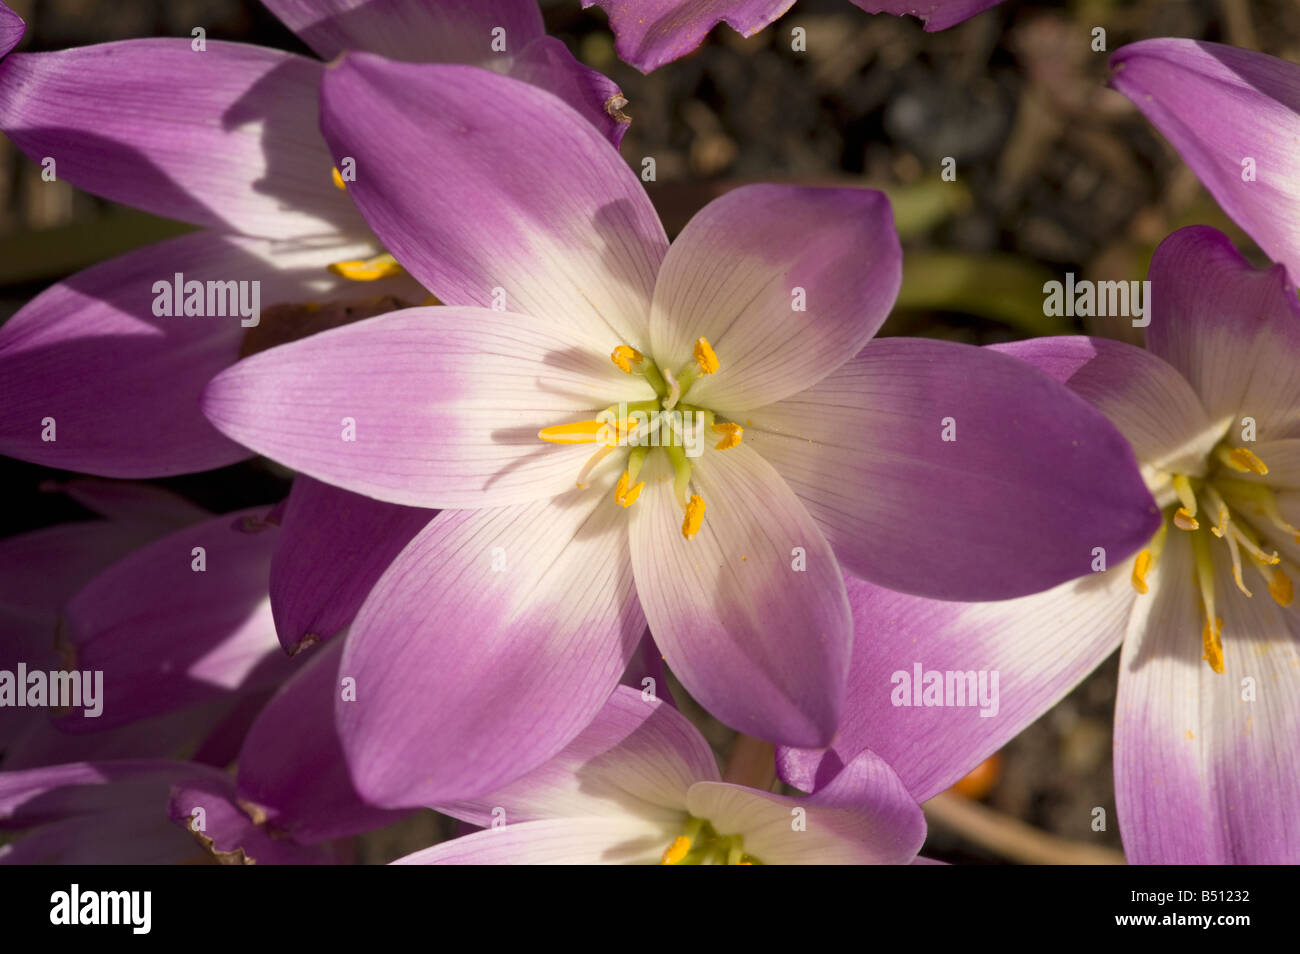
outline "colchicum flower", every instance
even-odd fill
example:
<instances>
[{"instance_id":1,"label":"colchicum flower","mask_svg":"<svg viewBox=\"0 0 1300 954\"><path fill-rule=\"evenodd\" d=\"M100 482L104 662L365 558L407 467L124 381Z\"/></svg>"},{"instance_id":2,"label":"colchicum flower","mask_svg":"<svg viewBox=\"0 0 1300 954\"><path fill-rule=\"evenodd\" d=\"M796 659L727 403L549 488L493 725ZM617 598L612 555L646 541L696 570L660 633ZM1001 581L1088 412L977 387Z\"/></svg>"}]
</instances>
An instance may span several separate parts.
<instances>
[{"instance_id":1,"label":"colchicum flower","mask_svg":"<svg viewBox=\"0 0 1300 954\"><path fill-rule=\"evenodd\" d=\"M437 809L485 830L408 855L394 864L652 864L675 865L832 864L906 864L915 861L927 829L922 812L886 763L868 752L860 755L814 797L792 798L721 780L711 747L689 721L668 704L622 686L607 701L591 724L554 758L497 792Z\"/></svg>"},{"instance_id":2,"label":"colchicum flower","mask_svg":"<svg viewBox=\"0 0 1300 954\"><path fill-rule=\"evenodd\" d=\"M616 36L616 51L624 61L647 73L696 49L714 26L723 21L744 36L752 36L771 24L794 6L795 0L583 0L583 7L599 6L608 13L611 28ZM1002 0L849 0L865 12L915 16L922 19L928 32L944 30L998 4Z\"/></svg>"},{"instance_id":3,"label":"colchicum flower","mask_svg":"<svg viewBox=\"0 0 1300 954\"><path fill-rule=\"evenodd\" d=\"M559 752L597 714L649 625L668 663L697 701L740 731L792 744L826 745L837 724L853 631L840 567L892 586L943 598L998 599L1029 593L1086 573L1097 546L1122 560L1153 533L1159 517L1124 440L1100 414L1039 371L988 350L935 341L870 340L887 315L900 283L900 251L886 199L871 190L752 186L733 191L700 211L671 246L636 176L601 136L561 101L512 79L462 67L403 64L354 53L325 73L321 127L335 154L354 156L364 173L348 190L384 247L446 306L400 310L262 352L221 373L205 391L203 409L222 433L317 480L406 507L446 508L410 541L371 591L350 632L340 671L356 679L358 700L336 708L358 790L380 805L434 805L496 789Z\"/></svg>"},{"instance_id":4,"label":"colchicum flower","mask_svg":"<svg viewBox=\"0 0 1300 954\"><path fill-rule=\"evenodd\" d=\"M1133 559L1038 595L1001 603L965 604L916 599L850 580L849 593L859 625L872 625L883 644L855 653L845 722L832 750L781 752L782 776L804 790L814 790L859 750L870 748L889 762L920 801L953 784L959 773L944 768L946 752L988 755L1052 705L1122 643L1114 739L1117 807L1126 854L1131 863L1294 863L1300 856L1300 618L1293 597L1300 561L1300 305L1281 265L1257 272L1216 230L1196 226L1173 233L1156 251L1149 274L1153 306L1146 350L1106 339L1055 336L996 347L1055 376L1107 415L1130 441L1164 516L1158 531ZM909 670L914 659L935 670L1000 672L1001 712L990 719L971 708L901 708L892 697L891 670Z\"/></svg>"},{"instance_id":5,"label":"colchicum flower","mask_svg":"<svg viewBox=\"0 0 1300 954\"><path fill-rule=\"evenodd\" d=\"M225 466L248 454L215 431L199 413L198 396L208 379L252 350L355 318L425 301L429 295L386 254L357 213L344 187L354 170L331 157L317 129L321 61L272 49L187 37L129 40L55 52L8 55L0 65L0 128L27 157L87 192L203 229L137 250L85 270L47 289L0 327L0 453L47 466L116 477L158 477ZM545 36L536 0L333 0L329 3L266 0L266 4L325 61L355 48L401 60L467 63L505 72L563 97L616 144L626 128L617 86L575 60L561 41ZM181 313L156 314L158 282L207 287L206 301ZM257 283L260 313L244 317L224 298L227 283ZM7 10L0 24L0 53L19 38L22 23Z\"/></svg>"}]
</instances>

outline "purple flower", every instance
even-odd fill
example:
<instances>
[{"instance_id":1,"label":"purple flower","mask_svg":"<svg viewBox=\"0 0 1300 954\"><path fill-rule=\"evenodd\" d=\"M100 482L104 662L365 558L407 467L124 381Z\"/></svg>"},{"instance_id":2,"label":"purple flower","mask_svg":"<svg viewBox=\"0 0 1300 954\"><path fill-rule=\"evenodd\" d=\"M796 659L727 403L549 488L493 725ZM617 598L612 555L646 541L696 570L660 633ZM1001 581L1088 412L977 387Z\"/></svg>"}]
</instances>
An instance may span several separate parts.
<instances>
[{"instance_id":1,"label":"purple flower","mask_svg":"<svg viewBox=\"0 0 1300 954\"><path fill-rule=\"evenodd\" d=\"M499 790L473 799L438 806L439 811L486 829L409 855L395 864L906 864L915 860L927 830L922 812L885 761L864 752L813 797L793 798L722 781L710 746L685 717L659 699L644 699L635 689L619 687L600 710L593 722L553 759Z\"/></svg>"},{"instance_id":2,"label":"purple flower","mask_svg":"<svg viewBox=\"0 0 1300 954\"><path fill-rule=\"evenodd\" d=\"M27 156L84 191L205 229L147 247L85 270L41 293L0 329L0 453L53 467L118 477L156 477L223 466L248 453L216 432L198 412L198 395L208 379L237 360L254 332L277 334L295 320L330 318L319 302L357 294L355 280L365 280L363 300L352 311L424 302L428 295L384 253L331 173L343 177L317 129L318 91L324 65L318 60L249 45L183 37L116 42L57 52L9 55L0 65L0 128ZM621 100L613 83L575 61L560 41L546 37L535 0L380 0L320 3L272 0L267 4L325 60L352 48L402 59L471 63L505 71L563 97L616 143L626 126L610 113ZM158 287L175 281L209 287L202 315L157 313ZM239 315L208 283L248 282L249 316Z\"/></svg>"},{"instance_id":3,"label":"purple flower","mask_svg":"<svg viewBox=\"0 0 1300 954\"><path fill-rule=\"evenodd\" d=\"M1122 559L1149 537L1159 519L1123 438L1095 410L1041 373L999 353L947 343L896 339L867 343L886 317L899 285L900 251L886 200L869 190L752 186L734 191L701 210L671 246L637 178L598 132L551 96L488 72L351 55L325 74L321 125L336 155L352 155L369 171L349 190L376 234L410 273L449 306L397 311L258 354L219 375L204 393L204 410L223 433L320 481L406 507L446 508L412 539L370 592L349 635L340 671L357 680L358 702L338 705L344 742L360 792L380 805L433 804L497 788L556 754L597 714L649 624L667 662L694 697L727 723L756 736L803 745L826 744L838 723L852 631L840 566L893 586L944 598L993 599L1028 593L1085 573L1098 545Z\"/></svg>"},{"instance_id":4,"label":"purple flower","mask_svg":"<svg viewBox=\"0 0 1300 954\"><path fill-rule=\"evenodd\" d=\"M770 25L794 5L794 0L583 0L583 7L599 6L608 13L611 28L616 36L616 51L622 59L646 73L689 53L699 46L711 29L721 21L745 36L751 36ZM923 19L927 32L944 30L998 4L1002 0L850 0L866 12L914 16Z\"/></svg>"},{"instance_id":5,"label":"purple flower","mask_svg":"<svg viewBox=\"0 0 1300 954\"><path fill-rule=\"evenodd\" d=\"M1106 339L1057 336L998 347L1056 377L1107 415L1129 439L1165 517L1158 532L1134 559L1112 562L1108 570L1036 595L997 604L944 603L896 594L853 580L847 585L856 621L875 626L876 645L855 651L844 724L832 750L781 752L782 777L805 790L814 790L860 750L868 747L891 763L914 796L922 801L957 781L959 751L980 758L994 751L1052 705L1122 643L1115 721L1116 800L1126 853L1133 863L1281 863L1300 856L1300 620L1293 599L1300 554L1300 307L1282 266L1255 271L1215 229L1195 227L1174 232L1156 251L1150 270L1153 309L1146 350ZM985 718L976 707L951 708L951 698L914 709L895 696L894 671L911 672L914 662L940 672L990 671L1000 673L1000 712Z\"/></svg>"},{"instance_id":6,"label":"purple flower","mask_svg":"<svg viewBox=\"0 0 1300 954\"><path fill-rule=\"evenodd\" d=\"M1300 134L1300 66L1257 52L1193 40L1162 38L1133 43L1114 52L1112 86L1127 96L1169 140L1229 216L1275 261L1287 266L1293 279L1300 274L1300 154L1295 147Z\"/></svg>"}]
</instances>

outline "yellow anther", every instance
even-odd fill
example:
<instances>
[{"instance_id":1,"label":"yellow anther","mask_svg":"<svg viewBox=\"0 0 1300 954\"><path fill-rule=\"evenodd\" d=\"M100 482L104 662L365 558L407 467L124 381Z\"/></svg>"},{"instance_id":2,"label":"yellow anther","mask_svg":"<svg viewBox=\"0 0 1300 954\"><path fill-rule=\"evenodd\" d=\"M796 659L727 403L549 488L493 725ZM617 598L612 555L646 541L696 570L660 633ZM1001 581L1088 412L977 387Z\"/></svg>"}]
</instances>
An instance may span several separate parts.
<instances>
[{"instance_id":1,"label":"yellow anther","mask_svg":"<svg viewBox=\"0 0 1300 954\"><path fill-rule=\"evenodd\" d=\"M623 508L628 508L636 501L645 485L644 480L631 486L631 477L628 471L624 471L617 484L615 491L616 500Z\"/></svg>"},{"instance_id":2,"label":"yellow anther","mask_svg":"<svg viewBox=\"0 0 1300 954\"><path fill-rule=\"evenodd\" d=\"M723 435L722 439L714 446L716 450L725 450L733 448L741 444L743 436L743 427L733 422L723 422L714 424L713 429Z\"/></svg>"},{"instance_id":3,"label":"yellow anther","mask_svg":"<svg viewBox=\"0 0 1300 954\"><path fill-rule=\"evenodd\" d=\"M1284 607L1289 607L1294 599L1294 592L1293 583L1289 576L1280 569L1275 569L1267 586L1270 593L1278 604Z\"/></svg>"},{"instance_id":4,"label":"yellow anther","mask_svg":"<svg viewBox=\"0 0 1300 954\"><path fill-rule=\"evenodd\" d=\"M691 539L699 532L704 518L706 507L703 498L698 495L692 495L687 503L682 528L683 535L687 540Z\"/></svg>"},{"instance_id":5,"label":"yellow anther","mask_svg":"<svg viewBox=\"0 0 1300 954\"><path fill-rule=\"evenodd\" d=\"M1204 626L1202 635L1204 652L1203 658L1214 672L1222 674L1225 668L1224 663L1221 637L1223 620L1216 617L1213 632L1208 618Z\"/></svg>"},{"instance_id":6,"label":"yellow anther","mask_svg":"<svg viewBox=\"0 0 1300 954\"><path fill-rule=\"evenodd\" d=\"M404 270L390 254L384 253L368 259L343 261L329 265L327 270L336 275L354 281L373 281L405 274Z\"/></svg>"},{"instance_id":7,"label":"yellow anther","mask_svg":"<svg viewBox=\"0 0 1300 954\"><path fill-rule=\"evenodd\" d=\"M342 190L346 190L347 186L340 172L336 166L332 170L332 179L335 186Z\"/></svg>"},{"instance_id":8,"label":"yellow anther","mask_svg":"<svg viewBox=\"0 0 1300 954\"><path fill-rule=\"evenodd\" d=\"M1150 550L1144 549L1137 556L1131 576L1131 582L1133 587L1139 594L1144 595L1148 593L1149 587L1146 581L1146 576L1151 567L1152 557Z\"/></svg>"},{"instance_id":9,"label":"yellow anther","mask_svg":"<svg viewBox=\"0 0 1300 954\"><path fill-rule=\"evenodd\" d=\"M1267 467L1257 455L1245 448L1233 448L1229 449L1221 447L1216 452L1219 459L1232 469L1242 473L1252 473L1262 476L1269 472Z\"/></svg>"},{"instance_id":10,"label":"yellow anther","mask_svg":"<svg viewBox=\"0 0 1300 954\"><path fill-rule=\"evenodd\" d=\"M606 422L599 420L586 420L544 428L538 432L539 438L544 441L562 444L573 444L607 442L610 436L610 430Z\"/></svg>"},{"instance_id":11,"label":"yellow anther","mask_svg":"<svg viewBox=\"0 0 1300 954\"><path fill-rule=\"evenodd\" d=\"M1185 507L1180 507L1173 517L1173 523L1180 529L1186 531L1196 531L1199 527L1199 523Z\"/></svg>"},{"instance_id":12,"label":"yellow anther","mask_svg":"<svg viewBox=\"0 0 1300 954\"><path fill-rule=\"evenodd\" d=\"M693 356L703 374L713 374L719 370L720 364L712 346L706 338L701 337L696 340L693 352Z\"/></svg>"},{"instance_id":13,"label":"yellow anther","mask_svg":"<svg viewBox=\"0 0 1300 954\"><path fill-rule=\"evenodd\" d=\"M677 836L669 847L664 851L661 864L666 865L672 865L679 864L689 852L692 844L690 839L684 836Z\"/></svg>"},{"instance_id":14,"label":"yellow anther","mask_svg":"<svg viewBox=\"0 0 1300 954\"><path fill-rule=\"evenodd\" d=\"M644 356L634 348L626 345L620 345L614 349L611 355L611 361L625 373L632 374L632 364L639 364L644 360Z\"/></svg>"}]
</instances>

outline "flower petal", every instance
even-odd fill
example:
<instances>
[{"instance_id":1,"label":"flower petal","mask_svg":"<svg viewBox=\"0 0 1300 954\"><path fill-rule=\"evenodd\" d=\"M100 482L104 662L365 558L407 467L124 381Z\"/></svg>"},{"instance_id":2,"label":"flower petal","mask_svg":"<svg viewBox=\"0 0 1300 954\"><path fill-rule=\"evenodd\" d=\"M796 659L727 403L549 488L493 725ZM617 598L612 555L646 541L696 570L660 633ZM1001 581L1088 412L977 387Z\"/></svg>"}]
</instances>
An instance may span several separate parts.
<instances>
[{"instance_id":1,"label":"flower petal","mask_svg":"<svg viewBox=\"0 0 1300 954\"><path fill-rule=\"evenodd\" d=\"M302 475L295 479L282 520L270 568L270 599L280 643L291 655L318 642L329 639L352 621L375 582L414 536L430 521L437 512L391 504L335 488Z\"/></svg>"},{"instance_id":2,"label":"flower petal","mask_svg":"<svg viewBox=\"0 0 1300 954\"><path fill-rule=\"evenodd\" d=\"M505 31L506 53L518 50L544 32L543 20L535 0L319 0L264 0L265 5L325 61L351 50L365 51L396 60L485 64L494 54L492 28L499 26Z\"/></svg>"},{"instance_id":3,"label":"flower petal","mask_svg":"<svg viewBox=\"0 0 1300 954\"><path fill-rule=\"evenodd\" d=\"M708 819L718 833L743 835L743 850L766 864L908 864L915 858L925 840L926 826L922 810L887 763L868 751L854 759L832 782L810 798L793 798L720 782L700 782L690 788L688 803L691 815Z\"/></svg>"},{"instance_id":4,"label":"flower petal","mask_svg":"<svg viewBox=\"0 0 1300 954\"><path fill-rule=\"evenodd\" d=\"M0 58L6 56L21 40L25 33L25 22L4 4L0 3Z\"/></svg>"},{"instance_id":5,"label":"flower petal","mask_svg":"<svg viewBox=\"0 0 1300 954\"><path fill-rule=\"evenodd\" d=\"M633 586L622 513L606 487L595 481L591 489L573 491L552 501L491 510L444 512L413 539L372 590L350 632L340 673L355 680L356 701L340 700L335 708L354 780L364 799L390 807L427 805L471 797L502 787L560 752L600 711L637 645L645 626Z\"/></svg>"},{"instance_id":6,"label":"flower petal","mask_svg":"<svg viewBox=\"0 0 1300 954\"><path fill-rule=\"evenodd\" d=\"M475 865L539 865L658 864L676 833L675 828L632 816L571 819L567 818L530 821L482 831L435 845L392 862L398 865L470 864Z\"/></svg>"},{"instance_id":7,"label":"flower petal","mask_svg":"<svg viewBox=\"0 0 1300 954\"><path fill-rule=\"evenodd\" d=\"M1215 673L1202 659L1201 616L1190 540L1172 529L1147 596L1140 600L1123 647L1115 723L1116 802L1127 860L1137 864L1292 864L1300 853L1300 690L1295 675L1300 663L1300 621L1294 611L1279 608L1259 584L1252 599L1235 590L1226 548L1212 542L1216 585L1216 612L1223 620L1224 673Z\"/></svg>"},{"instance_id":8,"label":"flower petal","mask_svg":"<svg viewBox=\"0 0 1300 954\"><path fill-rule=\"evenodd\" d=\"M692 488L706 501L706 515L697 536L688 540L682 535L682 516L663 454L652 454L644 471L645 489L631 509L630 540L638 591L653 634L670 667L690 694L714 716L742 732L785 744L816 745L828 743L838 724L853 632L842 578L835 557L813 520L781 478L759 455L743 445L726 451L710 451L695 461Z\"/></svg>"},{"instance_id":9,"label":"flower petal","mask_svg":"<svg viewBox=\"0 0 1300 954\"><path fill-rule=\"evenodd\" d=\"M583 8L597 5L607 12L611 29L616 37L616 51L621 59L646 74L695 50L715 25L724 21L733 29L745 36L750 36L767 26L793 6L794 0L583 0Z\"/></svg>"},{"instance_id":10,"label":"flower petal","mask_svg":"<svg viewBox=\"0 0 1300 954\"><path fill-rule=\"evenodd\" d=\"M621 106L627 104L618 85L607 77L577 60L562 41L553 37L538 37L527 45L510 63L509 75L556 95L571 106L618 148L631 120L621 114Z\"/></svg>"},{"instance_id":11,"label":"flower petal","mask_svg":"<svg viewBox=\"0 0 1300 954\"><path fill-rule=\"evenodd\" d=\"M955 783L1056 703L1119 646L1136 595L1129 582L1133 562L1013 601L957 603L903 595L850 577L846 579L856 635L844 717L831 749L778 749L778 764L783 780L805 791L820 791L846 763L868 748L889 762L918 801L924 801ZM925 673L936 673L952 682L952 694L939 697L960 705L922 705ZM978 698L980 671L985 671L986 699Z\"/></svg>"},{"instance_id":12,"label":"flower petal","mask_svg":"<svg viewBox=\"0 0 1300 954\"><path fill-rule=\"evenodd\" d=\"M1230 440L1239 439L1243 416L1255 419L1258 439L1265 440L1300 437L1300 376L1294 372L1300 364L1300 304L1283 268L1254 269L1223 234L1209 227L1189 227L1173 233L1156 249L1150 268L1153 308L1147 335L1148 347L1184 375L1203 402L1212 421L1231 419Z\"/></svg>"},{"instance_id":13,"label":"flower petal","mask_svg":"<svg viewBox=\"0 0 1300 954\"><path fill-rule=\"evenodd\" d=\"M686 792L695 781L720 779L714 755L699 731L669 704L658 699L643 700L639 689L618 686L592 722L553 758L502 788L475 799L436 805L438 811L482 827L558 818L622 817L632 815L669 825L685 823Z\"/></svg>"},{"instance_id":14,"label":"flower petal","mask_svg":"<svg viewBox=\"0 0 1300 954\"><path fill-rule=\"evenodd\" d=\"M562 445L540 441L538 430L580 417L590 419L609 401L647 399L653 392L642 378L625 375L581 337L524 316L476 308L432 307L397 311L326 332L252 356L217 376L202 395L203 412L222 432L294 469L346 490L403 505L430 508L503 506L550 497L571 489L593 445Z\"/></svg>"},{"instance_id":15,"label":"flower petal","mask_svg":"<svg viewBox=\"0 0 1300 954\"><path fill-rule=\"evenodd\" d=\"M635 174L597 130L554 96L519 81L472 67L395 63L364 54L351 54L327 71L322 89L321 127L334 155L356 158L357 180L348 189L377 236L402 265L445 303L503 307L574 328L597 342L603 356L622 343L643 349L655 276L667 245L661 224Z\"/></svg>"},{"instance_id":16,"label":"flower petal","mask_svg":"<svg viewBox=\"0 0 1300 954\"><path fill-rule=\"evenodd\" d=\"M886 13L896 15L909 15L922 19L926 32L935 32L947 29L999 4L1003 0L850 0L857 6L869 13Z\"/></svg>"},{"instance_id":17,"label":"flower petal","mask_svg":"<svg viewBox=\"0 0 1300 954\"><path fill-rule=\"evenodd\" d=\"M176 825L189 831L213 859L222 864L286 864L293 865L329 863L332 859L327 850L305 848L256 820L249 813L255 810L240 801L234 790L234 783L227 775L217 778L197 780L174 788L166 808L167 814Z\"/></svg>"},{"instance_id":18,"label":"flower petal","mask_svg":"<svg viewBox=\"0 0 1300 954\"><path fill-rule=\"evenodd\" d=\"M1226 212L1272 258L1300 277L1300 156L1295 147L1300 134L1300 66L1253 51L1187 39L1157 38L1126 45L1111 56L1112 86L1127 97L1166 136Z\"/></svg>"},{"instance_id":19,"label":"flower petal","mask_svg":"<svg viewBox=\"0 0 1300 954\"><path fill-rule=\"evenodd\" d=\"M542 18L535 0L391 0L266 0L266 5L326 61L348 51L361 51L400 61L474 65L503 72L552 93L569 103L617 145L628 127L606 110L606 104L621 92L615 83L578 61L560 40L545 36Z\"/></svg>"},{"instance_id":20,"label":"flower petal","mask_svg":"<svg viewBox=\"0 0 1300 954\"><path fill-rule=\"evenodd\" d=\"M0 66L0 128L32 161L54 158L58 177L94 194L170 218L259 236L292 237L346 233L365 236L365 227L346 195L330 182L331 159L315 123L322 65L300 56L251 45L208 41L204 51L193 50L189 39L160 38L122 41L55 52L11 55Z\"/></svg>"},{"instance_id":21,"label":"flower petal","mask_svg":"<svg viewBox=\"0 0 1300 954\"><path fill-rule=\"evenodd\" d=\"M67 637L77 670L102 671L102 714L90 719L76 709L59 721L65 732L101 730L207 700L225 698L277 684L294 668L277 647L265 587L275 531L261 520L266 507L220 516L155 541L99 574L70 601L66 609Z\"/></svg>"},{"instance_id":22,"label":"flower petal","mask_svg":"<svg viewBox=\"0 0 1300 954\"><path fill-rule=\"evenodd\" d=\"M220 434L200 414L198 397L208 379L238 359L241 341L248 331L241 317L154 316L151 305L160 298L174 299L174 275L181 273L185 282L256 281L261 305L310 301L333 285L323 267L334 258L328 249L285 253L263 240L197 233L143 248L81 272L38 295L0 328L0 453L52 467L116 477L159 477L220 467L247 457L248 452Z\"/></svg>"},{"instance_id":23,"label":"flower petal","mask_svg":"<svg viewBox=\"0 0 1300 954\"><path fill-rule=\"evenodd\" d=\"M990 346L990 350L1007 354L1040 369L1097 408L1111 421L1132 446L1146 484L1161 506L1173 502L1175 495L1169 477L1170 473L1202 474L1207 456L1223 435L1223 424L1212 422L1192 386L1174 367L1150 352L1123 342L1087 336L1053 336Z\"/></svg>"},{"instance_id":24,"label":"flower petal","mask_svg":"<svg viewBox=\"0 0 1300 954\"><path fill-rule=\"evenodd\" d=\"M270 827L301 844L313 844L332 839L346 837L399 821L403 814L366 805L352 784L333 717L334 701L340 690L339 666L343 643L339 639L317 652L262 710L248 732L238 756L238 796L265 814Z\"/></svg>"},{"instance_id":25,"label":"flower petal","mask_svg":"<svg viewBox=\"0 0 1300 954\"><path fill-rule=\"evenodd\" d=\"M722 411L741 412L785 398L816 384L854 356L881 326L892 307L901 283L901 252L887 197L874 190L752 185L732 190L697 212L671 246L656 284L650 331L652 353L660 366L674 370L691 360L697 337L707 337L722 364L719 372L698 378L688 393L691 403Z\"/></svg>"},{"instance_id":26,"label":"flower petal","mask_svg":"<svg viewBox=\"0 0 1300 954\"><path fill-rule=\"evenodd\" d=\"M1159 525L1159 514L1144 485L1128 443L1101 414L1040 371L989 350L940 341L892 338L872 341L858 357L822 383L793 398L751 413L744 439L769 460L809 508L846 569L879 585L932 598L967 600L1005 599L1040 591L1091 572L1100 546L1111 565L1130 555L1148 540Z\"/></svg>"}]
</instances>

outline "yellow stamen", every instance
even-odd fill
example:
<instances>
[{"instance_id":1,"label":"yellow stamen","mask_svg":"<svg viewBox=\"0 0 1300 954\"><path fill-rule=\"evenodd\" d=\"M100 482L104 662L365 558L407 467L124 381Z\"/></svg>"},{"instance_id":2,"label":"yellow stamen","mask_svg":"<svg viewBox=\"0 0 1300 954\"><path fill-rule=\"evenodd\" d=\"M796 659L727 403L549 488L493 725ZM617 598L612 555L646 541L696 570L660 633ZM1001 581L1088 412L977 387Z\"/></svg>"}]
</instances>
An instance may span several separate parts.
<instances>
[{"instance_id":1,"label":"yellow stamen","mask_svg":"<svg viewBox=\"0 0 1300 954\"><path fill-rule=\"evenodd\" d=\"M716 450L725 450L733 448L741 444L743 436L743 427L733 422L721 422L713 425L713 429L723 435L722 439L714 446Z\"/></svg>"},{"instance_id":2,"label":"yellow stamen","mask_svg":"<svg viewBox=\"0 0 1300 954\"><path fill-rule=\"evenodd\" d=\"M706 338L699 337L694 347L693 356L703 374L713 374L719 370L720 364L712 346Z\"/></svg>"},{"instance_id":3,"label":"yellow stamen","mask_svg":"<svg viewBox=\"0 0 1300 954\"><path fill-rule=\"evenodd\" d=\"M691 840L684 836L677 836L669 847L664 851L661 864L666 865L673 865L678 864L684 859L691 849Z\"/></svg>"},{"instance_id":4,"label":"yellow stamen","mask_svg":"<svg viewBox=\"0 0 1300 954\"><path fill-rule=\"evenodd\" d=\"M1226 503L1216 489L1208 484L1202 489L1209 500L1210 506L1217 512L1217 523L1209 529L1216 537L1223 537L1230 517L1230 511Z\"/></svg>"},{"instance_id":5,"label":"yellow stamen","mask_svg":"<svg viewBox=\"0 0 1300 954\"><path fill-rule=\"evenodd\" d=\"M1199 523L1185 507L1180 507L1173 517L1173 522L1179 529L1190 532L1195 531L1199 528Z\"/></svg>"},{"instance_id":6,"label":"yellow stamen","mask_svg":"<svg viewBox=\"0 0 1300 954\"><path fill-rule=\"evenodd\" d=\"M1271 566L1280 563L1280 557L1277 552L1267 553L1260 547L1254 538L1253 534L1234 523L1229 526L1228 533L1256 560Z\"/></svg>"},{"instance_id":7,"label":"yellow stamen","mask_svg":"<svg viewBox=\"0 0 1300 954\"><path fill-rule=\"evenodd\" d=\"M332 170L332 179L335 186L342 190L346 190L346 184L340 172L336 166Z\"/></svg>"},{"instance_id":8,"label":"yellow stamen","mask_svg":"<svg viewBox=\"0 0 1300 954\"><path fill-rule=\"evenodd\" d=\"M1235 584L1242 593L1248 597L1253 597L1252 593L1245 585L1242 573L1242 564L1237 534L1230 533L1224 538L1228 544L1232 563L1232 570Z\"/></svg>"},{"instance_id":9,"label":"yellow stamen","mask_svg":"<svg viewBox=\"0 0 1300 954\"><path fill-rule=\"evenodd\" d=\"M1205 653L1203 657L1209 664L1212 670L1218 673L1223 673L1221 634L1223 622L1215 613L1213 558L1210 552L1209 536L1198 532L1192 534L1190 538L1192 545L1196 575L1206 622L1202 634Z\"/></svg>"},{"instance_id":10,"label":"yellow stamen","mask_svg":"<svg viewBox=\"0 0 1300 954\"><path fill-rule=\"evenodd\" d=\"M699 532L704 518L706 507L703 498L698 495L692 495L687 504L682 529L683 536L687 539L691 539Z\"/></svg>"},{"instance_id":11,"label":"yellow stamen","mask_svg":"<svg viewBox=\"0 0 1300 954\"><path fill-rule=\"evenodd\" d=\"M1261 476L1265 475L1269 472L1267 467L1257 455L1245 448L1230 448L1221 447L1216 450L1216 454L1227 466L1241 473L1254 473Z\"/></svg>"},{"instance_id":12,"label":"yellow stamen","mask_svg":"<svg viewBox=\"0 0 1300 954\"><path fill-rule=\"evenodd\" d=\"M1150 569L1152 561L1152 556L1149 549L1144 549L1137 556L1131 576L1131 582L1133 587L1139 594L1144 595L1148 593L1149 587L1146 581L1146 576Z\"/></svg>"},{"instance_id":13,"label":"yellow stamen","mask_svg":"<svg viewBox=\"0 0 1300 954\"><path fill-rule=\"evenodd\" d=\"M1208 618L1204 626L1202 635L1204 652L1203 660L1207 661L1210 667L1215 673L1221 674L1225 671L1221 637L1223 622L1222 618L1216 618L1213 632Z\"/></svg>"},{"instance_id":14,"label":"yellow stamen","mask_svg":"<svg viewBox=\"0 0 1300 954\"><path fill-rule=\"evenodd\" d=\"M620 345L614 349L611 355L611 361L625 373L632 374L632 364L639 364L644 360L644 356L634 348L626 345Z\"/></svg>"},{"instance_id":15,"label":"yellow stamen","mask_svg":"<svg viewBox=\"0 0 1300 954\"><path fill-rule=\"evenodd\" d=\"M1288 607L1292 604L1294 597L1293 583L1289 576L1280 569L1275 569L1268 584L1269 592L1280 606Z\"/></svg>"},{"instance_id":16,"label":"yellow stamen","mask_svg":"<svg viewBox=\"0 0 1300 954\"><path fill-rule=\"evenodd\" d=\"M544 428L538 432L539 438L544 441L562 444L573 444L607 442L610 436L608 424L600 420L586 420Z\"/></svg>"},{"instance_id":17,"label":"yellow stamen","mask_svg":"<svg viewBox=\"0 0 1300 954\"><path fill-rule=\"evenodd\" d=\"M384 253L368 259L343 261L329 265L327 270L336 275L354 281L373 281L405 274L404 270L390 254Z\"/></svg>"},{"instance_id":18,"label":"yellow stamen","mask_svg":"<svg viewBox=\"0 0 1300 954\"><path fill-rule=\"evenodd\" d=\"M631 486L631 475L625 470L618 480L615 492L616 501L624 508L628 508L636 501L645 485L643 481Z\"/></svg>"},{"instance_id":19,"label":"yellow stamen","mask_svg":"<svg viewBox=\"0 0 1300 954\"><path fill-rule=\"evenodd\" d=\"M1170 479L1188 519L1194 519L1198 512L1198 503L1187 476L1182 474L1176 474Z\"/></svg>"}]
</instances>

